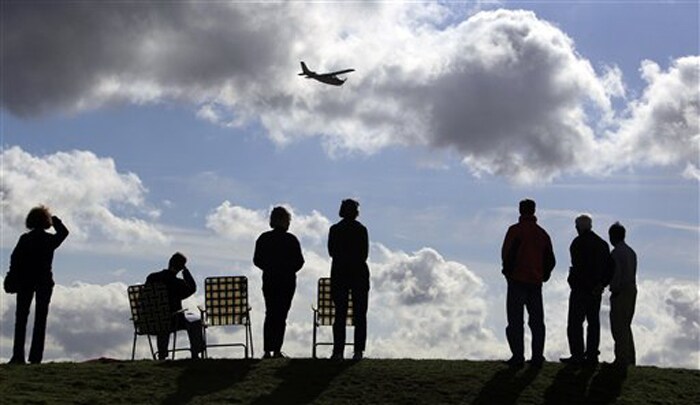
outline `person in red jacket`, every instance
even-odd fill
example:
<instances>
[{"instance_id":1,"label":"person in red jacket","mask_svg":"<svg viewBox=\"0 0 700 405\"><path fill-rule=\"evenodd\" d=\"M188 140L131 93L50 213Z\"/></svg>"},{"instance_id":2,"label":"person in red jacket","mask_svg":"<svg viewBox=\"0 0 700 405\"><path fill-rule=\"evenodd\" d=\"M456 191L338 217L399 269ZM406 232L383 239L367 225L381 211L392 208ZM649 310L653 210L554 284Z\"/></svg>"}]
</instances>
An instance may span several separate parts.
<instances>
[{"instance_id":1,"label":"person in red jacket","mask_svg":"<svg viewBox=\"0 0 700 405\"><path fill-rule=\"evenodd\" d=\"M532 356L530 362L532 366L540 367L544 361L545 327L541 285L548 280L555 265L555 259L551 239L545 230L537 224L535 213L536 203L532 200L526 199L519 202L520 221L510 226L506 234L502 247L503 273L507 280L507 321L506 334L512 357L505 363L514 367L521 367L524 363L524 307L528 312L528 322L532 335Z\"/></svg>"}]
</instances>

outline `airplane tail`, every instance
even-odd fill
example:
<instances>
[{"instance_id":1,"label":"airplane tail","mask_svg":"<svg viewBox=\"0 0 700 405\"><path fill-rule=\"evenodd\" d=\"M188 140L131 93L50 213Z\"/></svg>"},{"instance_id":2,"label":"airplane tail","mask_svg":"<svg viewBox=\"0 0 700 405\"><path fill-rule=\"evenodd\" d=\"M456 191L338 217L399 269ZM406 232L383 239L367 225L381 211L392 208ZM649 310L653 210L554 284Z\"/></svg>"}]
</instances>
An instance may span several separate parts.
<instances>
[{"instance_id":1,"label":"airplane tail","mask_svg":"<svg viewBox=\"0 0 700 405\"><path fill-rule=\"evenodd\" d=\"M305 63L302 60L301 63L302 73L297 74L301 76L307 75L305 76L309 76L311 72L310 71L307 67Z\"/></svg>"}]
</instances>

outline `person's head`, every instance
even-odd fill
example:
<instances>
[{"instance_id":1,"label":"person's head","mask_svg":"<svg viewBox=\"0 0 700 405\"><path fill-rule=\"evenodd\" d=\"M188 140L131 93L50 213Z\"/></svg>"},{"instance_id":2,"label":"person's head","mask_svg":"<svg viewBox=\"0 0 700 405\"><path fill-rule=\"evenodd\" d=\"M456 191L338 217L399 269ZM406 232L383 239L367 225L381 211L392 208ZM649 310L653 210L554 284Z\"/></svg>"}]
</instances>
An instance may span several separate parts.
<instances>
[{"instance_id":1,"label":"person's head","mask_svg":"<svg viewBox=\"0 0 700 405\"><path fill-rule=\"evenodd\" d=\"M38 229L49 229L52 225L52 218L51 214L49 210L46 206L41 205L31 209L28 214L26 218L25 223L26 228L31 230Z\"/></svg>"},{"instance_id":2,"label":"person's head","mask_svg":"<svg viewBox=\"0 0 700 405\"><path fill-rule=\"evenodd\" d=\"M575 219L575 226L579 234L580 234L584 232L589 231L592 229L592 219L589 215L583 214L582 214Z\"/></svg>"},{"instance_id":3,"label":"person's head","mask_svg":"<svg viewBox=\"0 0 700 405\"><path fill-rule=\"evenodd\" d=\"M530 199L525 199L519 202L519 211L520 215L529 216L535 215L536 207L535 201L534 201Z\"/></svg>"},{"instance_id":4,"label":"person's head","mask_svg":"<svg viewBox=\"0 0 700 405\"><path fill-rule=\"evenodd\" d=\"M291 215L284 207L278 206L273 208L270 215L270 219L269 223L271 228L275 229L284 230L284 231L288 230L291 220Z\"/></svg>"},{"instance_id":5,"label":"person's head","mask_svg":"<svg viewBox=\"0 0 700 405\"><path fill-rule=\"evenodd\" d=\"M352 199L346 199L341 202L341 205L339 211L339 217L346 219L356 219L359 214L359 202Z\"/></svg>"},{"instance_id":6,"label":"person's head","mask_svg":"<svg viewBox=\"0 0 700 405\"><path fill-rule=\"evenodd\" d=\"M616 245L616 244L625 240L626 233L626 229L619 222L615 222L614 224L610 226L608 233L609 233L609 237L611 244Z\"/></svg>"},{"instance_id":7,"label":"person's head","mask_svg":"<svg viewBox=\"0 0 700 405\"><path fill-rule=\"evenodd\" d=\"M169 261L168 268L172 271L176 272L176 273L184 269L187 261L187 259L182 253L178 252L174 253L176 254L173 254Z\"/></svg>"}]
</instances>

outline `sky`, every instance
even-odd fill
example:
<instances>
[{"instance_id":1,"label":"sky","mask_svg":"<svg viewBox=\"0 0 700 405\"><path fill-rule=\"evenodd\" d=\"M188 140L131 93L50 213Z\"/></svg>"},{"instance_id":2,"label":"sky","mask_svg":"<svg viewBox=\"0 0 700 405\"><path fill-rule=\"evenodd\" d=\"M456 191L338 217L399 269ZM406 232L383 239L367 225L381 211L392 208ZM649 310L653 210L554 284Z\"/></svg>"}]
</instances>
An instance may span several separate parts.
<instances>
[{"instance_id":1,"label":"sky","mask_svg":"<svg viewBox=\"0 0 700 405\"><path fill-rule=\"evenodd\" d=\"M500 249L507 227L518 220L517 205L522 198L536 199L538 221L553 238L557 264L551 280L543 286L547 337L545 355L550 362L567 355L566 327L568 248L575 235L574 218L584 212L592 215L594 231L604 237L615 220L627 227L627 241L639 254L637 307L633 324L639 364L700 369L700 123L700 10L696 1L629 1L571 2L285 2L18 2L1 1L0 59L0 266L6 269L29 208L45 203L72 231L54 257L55 288L50 310L45 361L79 361L99 357L128 358L132 336L126 288L165 266L172 252L183 251L198 283L213 275L244 275L249 277L255 347L262 347L263 302L260 271L251 264L255 238L268 229L269 209L282 204L293 213L290 231L299 237L306 261L298 279L283 350L292 357L309 357L316 281L331 271L325 240L343 198L360 201L360 220L369 229L371 281L367 357L399 358L504 359L510 356L505 339L505 281L500 272ZM11 354L15 296L0 294L0 360ZM354 68L341 88L298 77L301 60L316 72ZM601 360L613 359L608 292L603 296ZM243 337L238 328L220 328L207 334L215 342ZM200 290L185 303L193 313L204 300ZM214 356L241 357L242 353L220 349ZM140 342L138 355L146 356L147 344Z\"/></svg>"}]
</instances>

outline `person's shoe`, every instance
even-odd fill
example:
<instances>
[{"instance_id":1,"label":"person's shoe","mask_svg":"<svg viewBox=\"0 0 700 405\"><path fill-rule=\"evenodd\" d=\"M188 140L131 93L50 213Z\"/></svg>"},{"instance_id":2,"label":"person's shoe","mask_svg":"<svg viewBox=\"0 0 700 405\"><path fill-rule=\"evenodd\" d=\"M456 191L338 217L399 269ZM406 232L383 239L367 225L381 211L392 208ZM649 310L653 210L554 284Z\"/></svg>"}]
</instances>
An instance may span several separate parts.
<instances>
[{"instance_id":1,"label":"person's shoe","mask_svg":"<svg viewBox=\"0 0 700 405\"><path fill-rule=\"evenodd\" d=\"M359 352L355 352L352 359L355 361L358 361L363 359L363 352L361 351L357 351Z\"/></svg>"},{"instance_id":2,"label":"person's shoe","mask_svg":"<svg viewBox=\"0 0 700 405\"><path fill-rule=\"evenodd\" d=\"M262 359L271 359L272 357L272 353L267 351L266 351L262 357Z\"/></svg>"},{"instance_id":3,"label":"person's shoe","mask_svg":"<svg viewBox=\"0 0 700 405\"><path fill-rule=\"evenodd\" d=\"M542 368L545 361L545 358L543 357L539 357L541 358L535 358L528 360L527 364L528 363L532 368Z\"/></svg>"},{"instance_id":4,"label":"person's shoe","mask_svg":"<svg viewBox=\"0 0 700 405\"><path fill-rule=\"evenodd\" d=\"M582 364L585 360L581 357L575 356L570 356L572 357L560 358L560 362L565 364L576 365Z\"/></svg>"},{"instance_id":5,"label":"person's shoe","mask_svg":"<svg viewBox=\"0 0 700 405\"><path fill-rule=\"evenodd\" d=\"M510 359L503 362L505 364L513 368L520 368L524 366L524 360L520 358L511 357Z\"/></svg>"},{"instance_id":6,"label":"person's shoe","mask_svg":"<svg viewBox=\"0 0 700 405\"><path fill-rule=\"evenodd\" d=\"M272 354L272 358L278 359L283 358L287 358L289 357L282 352L280 351L277 352L275 352Z\"/></svg>"},{"instance_id":7,"label":"person's shoe","mask_svg":"<svg viewBox=\"0 0 700 405\"><path fill-rule=\"evenodd\" d=\"M330 356L330 360L335 361L340 361L344 360L344 356L343 353L333 353L331 357Z\"/></svg>"},{"instance_id":8,"label":"person's shoe","mask_svg":"<svg viewBox=\"0 0 700 405\"><path fill-rule=\"evenodd\" d=\"M588 356L583 360L583 364L587 366L596 366L600 363L599 362L598 356Z\"/></svg>"},{"instance_id":9,"label":"person's shoe","mask_svg":"<svg viewBox=\"0 0 700 405\"><path fill-rule=\"evenodd\" d=\"M7 364L10 365L24 365L27 363L23 360L25 359L20 359L12 357Z\"/></svg>"}]
</instances>

